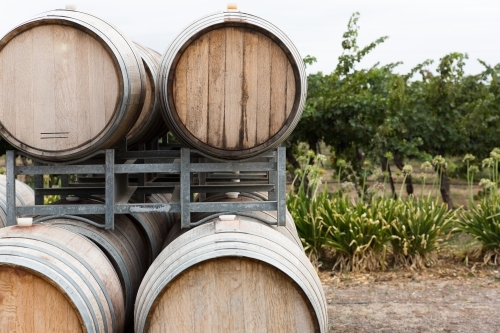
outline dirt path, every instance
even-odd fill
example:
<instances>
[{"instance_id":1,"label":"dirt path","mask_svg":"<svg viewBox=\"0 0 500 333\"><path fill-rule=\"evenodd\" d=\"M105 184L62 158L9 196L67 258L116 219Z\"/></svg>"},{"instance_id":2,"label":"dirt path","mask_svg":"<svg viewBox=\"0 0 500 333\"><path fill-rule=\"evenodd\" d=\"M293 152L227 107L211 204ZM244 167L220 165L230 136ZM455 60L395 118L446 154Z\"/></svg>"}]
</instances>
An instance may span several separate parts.
<instances>
[{"instance_id":1,"label":"dirt path","mask_svg":"<svg viewBox=\"0 0 500 333\"><path fill-rule=\"evenodd\" d=\"M330 332L388 332L478 332L483 333L500 332L500 275L497 270L480 273L450 271L443 273L436 272L414 273L410 272L365 274L354 274L338 276L332 276L328 273L321 273L329 309Z\"/></svg>"}]
</instances>

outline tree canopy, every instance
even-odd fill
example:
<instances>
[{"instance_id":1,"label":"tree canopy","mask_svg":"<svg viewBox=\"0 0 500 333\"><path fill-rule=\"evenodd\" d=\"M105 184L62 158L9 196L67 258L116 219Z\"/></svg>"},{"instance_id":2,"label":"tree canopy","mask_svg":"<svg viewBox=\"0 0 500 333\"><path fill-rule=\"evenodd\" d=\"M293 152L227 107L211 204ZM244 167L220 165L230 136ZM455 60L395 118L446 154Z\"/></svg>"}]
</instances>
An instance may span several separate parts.
<instances>
[{"instance_id":1,"label":"tree canopy","mask_svg":"<svg viewBox=\"0 0 500 333\"><path fill-rule=\"evenodd\" d=\"M389 37L382 37L363 47L358 46L359 13L354 13L350 19L342 40L343 53L339 56L336 68L329 75L321 72L308 75L308 98L301 120L289 140L292 147L302 141L308 143L311 149L316 150L321 141L330 146L336 158L341 158L350 162L352 175L362 172L364 160L368 158L373 162L384 164L388 153L394 157L397 166L401 169L406 158L428 158L438 155L459 156L469 153L479 156L486 156L498 143L500 136L500 87L499 82L500 65L491 66L479 60L485 71L474 75L465 75L464 68L467 54L453 52L443 56L435 65L435 71L431 70L433 60L425 60L406 74L397 74L394 69L401 63L377 64L368 69L358 68L363 58ZM309 64L317 60L309 55L304 61Z\"/></svg>"}]
</instances>

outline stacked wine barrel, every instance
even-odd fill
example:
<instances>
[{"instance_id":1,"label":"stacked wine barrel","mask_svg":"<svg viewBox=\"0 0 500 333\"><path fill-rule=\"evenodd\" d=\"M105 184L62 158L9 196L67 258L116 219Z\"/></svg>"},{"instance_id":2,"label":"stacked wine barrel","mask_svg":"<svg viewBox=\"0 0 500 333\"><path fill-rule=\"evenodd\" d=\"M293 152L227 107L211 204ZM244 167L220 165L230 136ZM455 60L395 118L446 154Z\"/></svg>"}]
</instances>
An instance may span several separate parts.
<instances>
[{"instance_id":1,"label":"stacked wine barrel","mask_svg":"<svg viewBox=\"0 0 500 333\"><path fill-rule=\"evenodd\" d=\"M278 146L290 135L300 118L306 98L306 78L304 64L293 43L274 25L256 16L239 12L222 12L207 16L193 23L174 40L163 56L158 79L158 94L164 116L169 128L177 138L186 144L211 156L227 159L242 159L257 155Z\"/></svg>"},{"instance_id":2,"label":"stacked wine barrel","mask_svg":"<svg viewBox=\"0 0 500 333\"><path fill-rule=\"evenodd\" d=\"M239 215L231 216L229 221L223 220L224 216L210 220L198 227L191 229L181 229L179 220L172 228L167 237L164 250L151 265L140 287L135 306L135 332L327 332L327 313L326 302L321 284L313 266L305 255L292 218L288 213L285 227L277 227L261 221L276 222L276 215L270 212L250 212L261 219ZM241 194L235 199L221 196L211 196L207 201L230 202L255 201L265 199L262 195ZM210 215L206 213L192 214L191 221L198 221Z\"/></svg>"},{"instance_id":3,"label":"stacked wine barrel","mask_svg":"<svg viewBox=\"0 0 500 333\"><path fill-rule=\"evenodd\" d=\"M0 229L0 294L2 300L0 304L0 325L8 331L24 330L28 332L121 332L132 323L135 298L140 284L148 268L161 250L168 231L176 219L175 214L143 213L131 215L115 215L115 230L105 230L97 226L104 224L104 216L98 215L47 217L34 217L39 222L32 227L6 227ZM168 203L168 195L155 195L150 199L156 202ZM99 203L99 199L79 199L77 203L82 205ZM63 199L53 204L61 205L74 204L76 202Z\"/></svg>"},{"instance_id":4,"label":"stacked wine barrel","mask_svg":"<svg viewBox=\"0 0 500 333\"><path fill-rule=\"evenodd\" d=\"M132 42L112 25L92 15L70 10L56 10L41 14L13 29L0 40L0 71L2 75L0 82L0 134L15 148L37 158L49 161L68 161L86 157L100 150L112 147L120 142L126 137L131 146L150 142L152 138L166 132L156 101L156 76L161 56L156 52Z\"/></svg>"},{"instance_id":5,"label":"stacked wine barrel","mask_svg":"<svg viewBox=\"0 0 500 333\"><path fill-rule=\"evenodd\" d=\"M186 28L172 43L163 56L129 40L112 25L94 16L70 10L56 10L39 15L15 28L0 40L0 134L17 149L45 161L73 162L119 144L125 137L129 148L149 142L169 130L183 143L211 157L228 161L250 158L277 147L286 139L300 119L306 96L306 77L303 62L293 43L274 25L256 16L236 11L229 11L206 16ZM127 332L132 322L136 332L297 332L327 332L326 300L317 273L305 254L291 215L287 213L285 226L276 227L277 216L272 212L250 212L214 218L192 229L181 229L179 216L167 213L141 213L115 216L115 230L102 230L104 216L98 215L34 217L38 223L31 227L8 227L0 229L0 326L8 331L95 332ZM220 193L209 197L207 201L220 202L267 200L266 193L247 193L231 199ZM169 203L171 195L153 194L146 200L151 203ZM78 205L102 203L100 198L80 198ZM212 214L198 213L191 216L191 221L200 221ZM57 205L76 204L63 199Z\"/></svg>"},{"instance_id":6,"label":"stacked wine barrel","mask_svg":"<svg viewBox=\"0 0 500 333\"><path fill-rule=\"evenodd\" d=\"M85 238L60 228L38 225L28 228L15 226L0 229L0 280L2 284L2 302L0 306L2 330L11 331L44 332L123 332L125 316L124 300L120 282L116 273L108 259L98 247Z\"/></svg>"},{"instance_id":7,"label":"stacked wine barrel","mask_svg":"<svg viewBox=\"0 0 500 333\"><path fill-rule=\"evenodd\" d=\"M129 149L150 142L167 131L156 101L156 78L161 57L159 53L131 41L112 25L92 15L70 10L56 10L41 14L17 26L0 40L0 134L16 149L47 162L67 162L88 157L100 150L115 146L126 138ZM107 231L97 226L104 225L104 216L33 217L39 222L35 227L3 227L0 232L0 325L5 331L47 332L123 332L133 320L133 308L138 288L148 267L160 252L169 228L174 222L175 214L140 213L131 215L115 215L115 230ZM34 205L34 193L29 186L16 181L16 205ZM0 227L5 226L5 179L0 177ZM153 194L148 198L148 202L167 203L170 197L162 194ZM79 199L77 205L96 203L94 199ZM63 199L57 205L74 204Z\"/></svg>"},{"instance_id":8,"label":"stacked wine barrel","mask_svg":"<svg viewBox=\"0 0 500 333\"><path fill-rule=\"evenodd\" d=\"M192 229L181 229L179 221L169 232L164 249L149 269L140 287L135 306L135 332L327 332L327 311L325 297L316 271L305 255L292 218L288 213L285 227L276 227L262 221L276 222L276 215L269 212L251 212L252 214L221 216ZM213 157L229 160L248 158L276 147L288 137L299 119L305 102L305 78L303 62L294 46L282 32L270 23L252 15L239 12L223 12L204 17L186 28L173 42L163 56L158 77L158 92L163 114L170 130L185 144ZM266 200L263 194L242 194L233 199L220 194L206 199L215 202ZM201 213L191 215L191 221L199 221L211 214Z\"/></svg>"}]
</instances>

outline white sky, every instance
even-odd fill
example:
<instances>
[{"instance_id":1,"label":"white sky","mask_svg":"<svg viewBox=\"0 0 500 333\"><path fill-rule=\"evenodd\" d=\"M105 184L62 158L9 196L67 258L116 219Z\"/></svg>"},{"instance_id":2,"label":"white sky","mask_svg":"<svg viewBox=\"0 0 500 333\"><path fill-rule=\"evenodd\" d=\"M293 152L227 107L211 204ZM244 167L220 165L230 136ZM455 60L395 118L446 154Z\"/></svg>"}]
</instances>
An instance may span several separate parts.
<instances>
[{"instance_id":1,"label":"white sky","mask_svg":"<svg viewBox=\"0 0 500 333\"><path fill-rule=\"evenodd\" d=\"M468 53L470 59L467 63L466 72L471 74L481 72L482 66L475 60L479 58L492 65L500 63L500 0L476 0L472 1L454 0L332 0L328 1L314 0L303 1L295 0L242 0L238 1L204 0L181 1L129 0L56 0L0 0L0 35L2 36L15 26L34 15L51 9L62 8L67 4L75 4L78 10L93 14L113 24L134 40L163 53L172 39L186 26L201 16L225 9L227 2L236 2L240 10L257 15L272 22L287 34L295 44L302 56L314 55L319 61L308 69L308 73L320 71L327 73L332 71L342 50L340 44L342 35L353 12L357 11L361 13L359 45L363 46L379 37L386 35L390 38L365 59L360 67L368 67L377 62L384 64L391 62L404 61L397 71L404 73L426 59L438 60L446 54L454 51Z\"/></svg>"}]
</instances>

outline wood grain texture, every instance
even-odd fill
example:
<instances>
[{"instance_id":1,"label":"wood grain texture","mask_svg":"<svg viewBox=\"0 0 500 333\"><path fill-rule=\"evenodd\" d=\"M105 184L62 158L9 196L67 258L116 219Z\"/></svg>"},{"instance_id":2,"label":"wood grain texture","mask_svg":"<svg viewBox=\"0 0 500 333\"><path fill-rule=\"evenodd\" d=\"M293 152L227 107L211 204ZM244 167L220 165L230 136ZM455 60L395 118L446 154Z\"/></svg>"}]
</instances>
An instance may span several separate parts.
<instances>
[{"instance_id":1,"label":"wood grain texture","mask_svg":"<svg viewBox=\"0 0 500 333\"><path fill-rule=\"evenodd\" d=\"M207 141L208 95L208 68L209 40L208 35L203 35L195 41L187 51L187 98L187 109L186 124L192 133L203 141Z\"/></svg>"},{"instance_id":2,"label":"wood grain texture","mask_svg":"<svg viewBox=\"0 0 500 333\"><path fill-rule=\"evenodd\" d=\"M241 135L243 135L242 121L243 113L242 107L243 89L243 47L244 29L229 27L225 29L226 33L226 61L225 84L225 95L224 93L225 102L224 125L223 140L225 148L230 149L240 148Z\"/></svg>"},{"instance_id":3,"label":"wood grain texture","mask_svg":"<svg viewBox=\"0 0 500 333\"><path fill-rule=\"evenodd\" d=\"M59 151L76 147L90 140L102 131L116 111L120 80L112 58L100 43L87 33L69 26L57 25L41 25L26 31L13 38L0 52L0 56L4 67L4 75L0 89L3 93L3 116L0 120L13 135L25 144L44 150L55 150Z\"/></svg>"},{"instance_id":4,"label":"wood grain texture","mask_svg":"<svg viewBox=\"0 0 500 333\"><path fill-rule=\"evenodd\" d=\"M277 230L271 228L266 224L240 217L232 221L222 221L214 219L177 236L162 252L148 270L138 292L134 314L135 330L139 332L150 332L155 326L157 332L251 332L246 330L255 326L266 328L261 332L327 332L327 320L326 301L318 276L302 249ZM199 329L201 319L187 316L184 312L191 312L200 305L205 315L212 318L205 320L203 328ZM252 278L248 278L246 271L252 271L252 266L248 267L247 262L255 263L265 268ZM208 262L219 262L223 263L206 270L202 269ZM261 284L263 297L253 297L247 296L261 292L255 288ZM296 314L298 309L308 308L308 314ZM304 297L295 297L293 292L285 292L293 289ZM209 292L200 286L211 286ZM292 305L296 301L305 303L303 305ZM207 280L198 280L198 274ZM301 331L294 328L299 326ZM247 313L254 313L253 317Z\"/></svg>"},{"instance_id":5,"label":"wood grain texture","mask_svg":"<svg viewBox=\"0 0 500 333\"><path fill-rule=\"evenodd\" d=\"M279 45L263 33L246 27L228 26L203 33L188 46L179 57L175 70L173 82L173 109L180 122L179 127L200 142L214 148L235 151L253 148L270 140L286 123L289 117L293 115L293 101L296 95L294 72L286 55Z\"/></svg>"},{"instance_id":6,"label":"wood grain texture","mask_svg":"<svg viewBox=\"0 0 500 333\"><path fill-rule=\"evenodd\" d=\"M173 90L174 98L176 102L176 108L178 116L183 124L186 124L187 114L187 60L188 56L185 52L185 55L181 57L177 65L176 70Z\"/></svg>"},{"instance_id":7,"label":"wood grain texture","mask_svg":"<svg viewBox=\"0 0 500 333\"><path fill-rule=\"evenodd\" d=\"M78 133L77 126L81 125L72 118L78 111L75 97L77 89L76 71L77 39L83 42L84 36L77 36L84 33L72 28L68 29L63 26L53 25L51 33L56 42L54 49L54 63L55 85L54 89L56 102L55 107L56 118L55 119L55 133L65 133L63 134L37 134L41 137L45 136L43 141L54 141L56 150L63 150L70 147L74 147L78 140ZM66 137L63 139L55 139L56 136ZM29 31L25 33L29 35ZM39 53L35 51L35 54Z\"/></svg>"},{"instance_id":8,"label":"wood grain texture","mask_svg":"<svg viewBox=\"0 0 500 333\"><path fill-rule=\"evenodd\" d=\"M259 60L258 69L258 93L257 116L257 143L260 144L268 140L270 136L270 129L271 95L271 46L273 43L269 38L263 35L259 35L259 41L258 56Z\"/></svg>"},{"instance_id":9,"label":"wood grain texture","mask_svg":"<svg viewBox=\"0 0 500 333\"><path fill-rule=\"evenodd\" d=\"M148 265L150 265L154 259L158 256L162 249L166 237L169 231L172 227L179 219L179 213L137 213L130 216L130 217L135 223L138 228L140 228L142 233L146 235L147 241L146 245L149 256ZM171 194L152 194L146 199L146 203L167 203L171 202ZM131 202L135 202L132 199Z\"/></svg>"},{"instance_id":10,"label":"wood grain texture","mask_svg":"<svg viewBox=\"0 0 500 333\"><path fill-rule=\"evenodd\" d=\"M17 307L9 310L12 304L3 302L7 297L0 293L0 313L9 312L16 323L22 327L31 323L44 326L24 332L74 332L59 325L68 317L68 325L90 327L92 332L98 328L102 332L105 326L109 332L113 331L113 318L116 319L116 330L121 333L124 323L124 305L121 287L115 271L107 259L95 244L76 234L59 228L43 225L36 225L30 228L10 227L0 229L0 248L3 252L0 258L0 267L13 266L22 274L32 272L48 285L54 286L53 292L41 286L40 292L28 282L23 301L31 306ZM8 277L0 280L1 290L23 289L23 282L10 280ZM81 320L76 321L69 313L68 303L69 301ZM32 309L44 308L45 310L36 311L31 317L26 313ZM95 320L84 320L91 317L91 311L95 316ZM35 263L33 267L29 268L30 263Z\"/></svg>"},{"instance_id":11,"label":"wood grain texture","mask_svg":"<svg viewBox=\"0 0 500 333\"><path fill-rule=\"evenodd\" d=\"M262 276L264 266L260 265L256 266L254 261L247 261L242 264L245 276L246 283L253 285L253 288L244 288L244 299L248 299L251 304L257 304L259 301L268 297L265 292L266 281L259 279L259 275ZM254 319L252 320L245 321L245 331L252 332L266 332L267 328L267 313L262 313L258 308L252 307L247 307L245 310L245 315Z\"/></svg>"},{"instance_id":12,"label":"wood grain texture","mask_svg":"<svg viewBox=\"0 0 500 333\"><path fill-rule=\"evenodd\" d=\"M16 332L20 333L43 332L55 332L59 333L68 332L85 332L82 327L77 313L68 299L55 287L40 277L25 271L19 268L0 266L0 333Z\"/></svg>"},{"instance_id":13,"label":"wood grain texture","mask_svg":"<svg viewBox=\"0 0 500 333\"><path fill-rule=\"evenodd\" d=\"M243 140L239 143L244 147L251 147L255 146L257 139L257 114L258 92L258 65L259 61L258 57L259 39L259 35L254 31L248 29L245 31L244 46L244 62L243 85L242 108L242 114L243 120L242 124L243 128Z\"/></svg>"},{"instance_id":14,"label":"wood grain texture","mask_svg":"<svg viewBox=\"0 0 500 333\"><path fill-rule=\"evenodd\" d=\"M202 262L186 271L173 280L157 300L157 304L151 313L151 324L148 332L164 332L188 333L195 332L214 333L225 332L244 333L251 332L302 333L315 332L314 324L315 320L300 289L285 274L265 263L245 258L229 257Z\"/></svg>"},{"instance_id":15,"label":"wood grain texture","mask_svg":"<svg viewBox=\"0 0 500 333\"><path fill-rule=\"evenodd\" d=\"M88 75L89 85L89 96L81 96L84 98L89 98L90 106L90 110L100 110L100 112L94 112L88 113L87 120L89 127L90 131L88 134L89 139L98 133L99 129L102 128L102 124L106 122L106 116L108 113L106 110L105 82L102 76L94 75ZM99 72L104 74L105 69L104 66L104 60L102 57L102 50L94 48L89 50L88 57L88 73L97 73Z\"/></svg>"},{"instance_id":16,"label":"wood grain texture","mask_svg":"<svg viewBox=\"0 0 500 333\"><path fill-rule=\"evenodd\" d=\"M154 98L154 79L151 74L151 71L147 68L145 63L142 64L145 65L146 73L146 95L144 101L143 107L139 116L136 122L127 135L127 140L130 141L146 124L153 110Z\"/></svg>"},{"instance_id":17,"label":"wood grain texture","mask_svg":"<svg viewBox=\"0 0 500 333\"><path fill-rule=\"evenodd\" d=\"M290 92L295 92L296 88L295 81L295 76L293 70L293 69L290 63L288 63L287 66L286 88L286 105L285 109L286 113L285 116L287 119L290 115L290 113L293 108L294 100L295 96L294 95L289 93Z\"/></svg>"},{"instance_id":18,"label":"wood grain texture","mask_svg":"<svg viewBox=\"0 0 500 333\"><path fill-rule=\"evenodd\" d=\"M156 91L157 87L156 82L161 56L158 52L143 46L137 43L134 43L137 51L142 60L146 75L145 86L145 98L138 119L127 134L127 145L134 148L137 144L144 143L149 143L154 139L163 135L167 132L167 127L161 115L159 105L156 101Z\"/></svg>"},{"instance_id":19,"label":"wood grain texture","mask_svg":"<svg viewBox=\"0 0 500 333\"><path fill-rule=\"evenodd\" d=\"M34 141L35 133L33 133L34 126L32 122L35 105L33 105L33 83L30 77L17 74L17 82L18 86L15 90L15 98L17 102L15 115L16 121L16 126L21 126L25 127L21 131L21 135L26 142ZM23 64L22 71L32 72L35 65L29 52L25 52L33 43L33 35L27 35L20 39L19 48L16 48L16 60ZM19 73L19 68L16 63L16 73Z\"/></svg>"},{"instance_id":20,"label":"wood grain texture","mask_svg":"<svg viewBox=\"0 0 500 333\"><path fill-rule=\"evenodd\" d=\"M122 139L133 125L137 118L144 99L145 74L143 65L133 48L133 43L113 26L95 16L76 11L54 10L36 16L14 28L0 40L0 134L17 149L42 159L51 161L67 161L81 158L100 150L112 147Z\"/></svg>"},{"instance_id":21,"label":"wood grain texture","mask_svg":"<svg viewBox=\"0 0 500 333\"><path fill-rule=\"evenodd\" d=\"M37 134L42 133L52 133L56 132L56 123L53 121L56 117L56 100L53 87L56 87L56 78L53 74L54 68L49 66L42 65L33 67L33 82L44 82L44 85L34 90L33 101L37 101L37 117L36 122L32 117L31 121L34 125L33 133ZM50 33L46 33L43 29L35 29L32 33L34 38L33 41L33 48L40 51L41 62L45 64L55 62L54 45L54 35ZM41 135L35 135L34 139L38 146L44 145L51 150L55 150L57 140L44 140ZM86 112L80 112L76 116L79 123L82 116L86 117ZM79 104L85 101L78 101ZM82 133L86 130L82 128Z\"/></svg>"},{"instance_id":22,"label":"wood grain texture","mask_svg":"<svg viewBox=\"0 0 500 333\"><path fill-rule=\"evenodd\" d=\"M210 60L209 65L209 87L208 132L208 144L215 146L222 146L223 142L221 134L224 130L225 88L225 75L226 67L225 63L226 57L226 34L224 29L218 29L208 33L209 37L209 56Z\"/></svg>"},{"instance_id":23,"label":"wood grain texture","mask_svg":"<svg viewBox=\"0 0 500 333\"><path fill-rule=\"evenodd\" d=\"M0 54L0 61L2 64L2 80L0 90L2 97L2 110L0 113L2 116L1 122L4 127L10 130L11 134L15 136L17 135L16 121L17 105L18 104L11 102L17 100L15 95L17 83L15 80L16 78L16 64L11 60L17 58L16 53L16 49L20 47L22 38L11 40L11 47L5 47Z\"/></svg>"}]
</instances>

